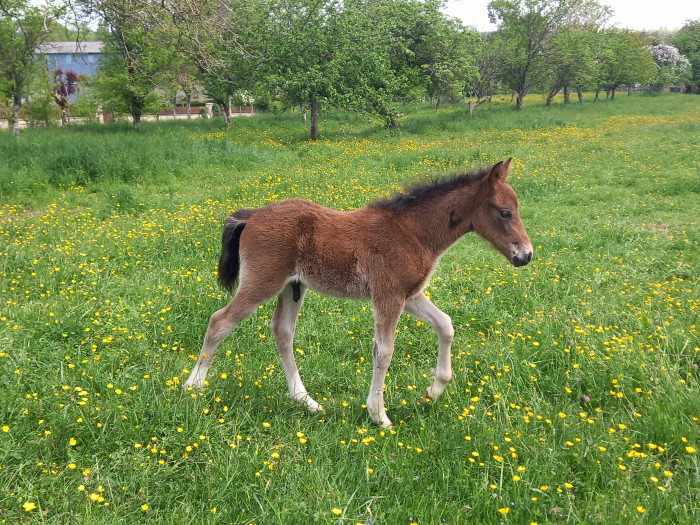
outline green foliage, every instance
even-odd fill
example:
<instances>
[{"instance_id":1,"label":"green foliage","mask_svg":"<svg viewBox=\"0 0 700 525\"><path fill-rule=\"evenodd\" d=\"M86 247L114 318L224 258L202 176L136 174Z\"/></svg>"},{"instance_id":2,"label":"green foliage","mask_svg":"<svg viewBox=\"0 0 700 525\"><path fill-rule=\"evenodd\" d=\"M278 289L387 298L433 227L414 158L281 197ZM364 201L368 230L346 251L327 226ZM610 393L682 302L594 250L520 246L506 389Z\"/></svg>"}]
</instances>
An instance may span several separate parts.
<instances>
[{"instance_id":1,"label":"green foliage","mask_svg":"<svg viewBox=\"0 0 700 525\"><path fill-rule=\"evenodd\" d=\"M23 106L33 123L39 121L47 126L59 116L59 112L55 102L53 88L44 62L42 60L42 67L38 69L30 80L28 86L28 91L32 93L32 98Z\"/></svg>"},{"instance_id":2,"label":"green foliage","mask_svg":"<svg viewBox=\"0 0 700 525\"><path fill-rule=\"evenodd\" d=\"M23 99L28 95L27 86L41 67L41 62L35 59L35 49L45 41L49 33L47 26L48 22L61 14L63 7L62 2L57 2L38 7L24 0L10 0L0 4L0 94L12 99L13 121L13 132L15 137L19 137L20 131L18 119L19 111Z\"/></svg>"},{"instance_id":3,"label":"green foliage","mask_svg":"<svg viewBox=\"0 0 700 525\"><path fill-rule=\"evenodd\" d=\"M691 63L691 83L697 86L700 85L700 19L698 20L688 21L684 27L672 37L671 44L675 46Z\"/></svg>"},{"instance_id":4,"label":"green foliage","mask_svg":"<svg viewBox=\"0 0 700 525\"><path fill-rule=\"evenodd\" d=\"M163 105L162 97L155 90L159 76L166 68L168 55L160 52L155 43L143 37L141 33L147 31L147 28L140 26L126 30L125 25L129 21L116 14L110 20L110 25L103 27L100 33L103 41L102 56L97 77L95 81L95 86L103 103L103 110L121 113L130 113L133 119L133 124L136 131L140 130L140 119L143 114L157 112Z\"/></svg>"},{"instance_id":5,"label":"green foliage","mask_svg":"<svg viewBox=\"0 0 700 525\"><path fill-rule=\"evenodd\" d=\"M19 142L0 134L0 277L0 514L6 522L153 523L498 523L695 523L699 518L700 383L699 292L698 163L700 98L680 95L630 96L608 103L546 106L533 97L518 114L500 97L469 120L465 106L420 107L392 134L343 114L325 121L325 139L311 144L297 114L235 119L230 130L213 121L145 122L139 135L125 125L27 129ZM269 326L275 304L262 307L224 342L203 392L183 392L182 384L193 364L211 314L230 299L216 288L215 274L222 223L231 211L289 197L306 198L340 209L351 209L398 190L405 183L492 162L514 156L513 183L536 254L529 266L516 269L470 234L444 255L426 292L454 320L454 380L438 403L425 404L422 395L436 357L436 335L408 315L401 319L385 397L396 429L384 432L371 425L363 406L371 372L373 323L369 305L309 293L298 323L295 352L305 384L327 411L313 417L291 403Z\"/></svg>"},{"instance_id":6,"label":"green foliage","mask_svg":"<svg viewBox=\"0 0 700 525\"><path fill-rule=\"evenodd\" d=\"M518 94L516 108L521 109L525 97L534 87L542 82L547 74L545 57L549 56L554 46L553 39L558 29L564 26L566 21L576 4L563 0L528 1L522 0L495 0L488 5L490 20L500 23L496 37L498 41L497 45L500 51L499 61L503 83Z\"/></svg>"},{"instance_id":7,"label":"green foliage","mask_svg":"<svg viewBox=\"0 0 700 525\"><path fill-rule=\"evenodd\" d=\"M644 38L633 32L625 30L621 31L612 30L606 33L605 46L605 57L602 65L603 75L602 79L606 88L612 90L614 99L614 90L621 85L648 84L652 79L656 71L656 67L648 46Z\"/></svg>"}]
</instances>

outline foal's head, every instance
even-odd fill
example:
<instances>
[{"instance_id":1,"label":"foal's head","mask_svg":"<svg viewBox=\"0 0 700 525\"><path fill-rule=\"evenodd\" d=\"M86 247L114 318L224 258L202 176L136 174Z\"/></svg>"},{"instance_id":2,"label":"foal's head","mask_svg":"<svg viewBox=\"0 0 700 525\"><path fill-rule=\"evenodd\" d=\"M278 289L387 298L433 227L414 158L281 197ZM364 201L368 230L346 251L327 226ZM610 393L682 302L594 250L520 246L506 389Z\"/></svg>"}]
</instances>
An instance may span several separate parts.
<instances>
[{"instance_id":1,"label":"foal's head","mask_svg":"<svg viewBox=\"0 0 700 525\"><path fill-rule=\"evenodd\" d=\"M480 181L478 209L474 215L473 226L476 233L487 240L511 262L516 267L528 264L532 258L533 248L518 212L518 201L514 191L507 182L512 158L507 161L500 162L492 167L489 173Z\"/></svg>"}]
</instances>

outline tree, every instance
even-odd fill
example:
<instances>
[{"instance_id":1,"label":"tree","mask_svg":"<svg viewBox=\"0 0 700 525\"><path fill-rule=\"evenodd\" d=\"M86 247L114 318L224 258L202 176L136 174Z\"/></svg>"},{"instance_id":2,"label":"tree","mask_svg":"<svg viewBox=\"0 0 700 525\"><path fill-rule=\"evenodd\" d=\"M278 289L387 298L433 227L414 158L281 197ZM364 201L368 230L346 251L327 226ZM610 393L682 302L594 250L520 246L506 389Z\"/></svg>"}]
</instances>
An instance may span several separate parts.
<instances>
[{"instance_id":1,"label":"tree","mask_svg":"<svg viewBox=\"0 0 700 525\"><path fill-rule=\"evenodd\" d=\"M590 82L595 66L593 51L595 47L594 43L598 33L597 29L594 25L587 28L568 26L561 29L553 38L551 51L545 58L547 65L547 76L548 80L545 86L547 90L546 106L550 104L554 96L562 90L564 91L564 102L569 103L569 86L576 87L580 102L582 102L582 85Z\"/></svg>"},{"instance_id":2,"label":"tree","mask_svg":"<svg viewBox=\"0 0 700 525\"><path fill-rule=\"evenodd\" d=\"M603 48L599 65L601 74L598 78L598 85L596 89L596 96L601 87L605 90L607 95L614 101L616 89L623 85L631 88L636 84L646 84L650 82L654 75L656 67L649 48L644 38L638 34L628 30L611 29L605 32Z\"/></svg>"},{"instance_id":3,"label":"tree","mask_svg":"<svg viewBox=\"0 0 700 525\"><path fill-rule=\"evenodd\" d=\"M495 0L488 4L490 21L499 24L498 34L499 46L504 52L501 57L502 79L507 86L517 93L516 109L521 110L525 97L535 85L542 81L546 72L545 54L551 49L553 37L558 27L563 24L570 10L570 3L566 0Z\"/></svg>"},{"instance_id":4,"label":"tree","mask_svg":"<svg viewBox=\"0 0 700 525\"><path fill-rule=\"evenodd\" d=\"M602 23L609 15L609 10L590 0L495 0L488 4L490 21L500 24L497 36L501 41L499 45L503 50L502 60L503 80L517 95L516 109L521 109L524 98L536 85L541 85L549 73L546 59L555 45L554 38L563 27L574 24Z\"/></svg>"},{"instance_id":5,"label":"tree","mask_svg":"<svg viewBox=\"0 0 700 525\"><path fill-rule=\"evenodd\" d=\"M431 13L432 20L428 20L428 28L418 44L416 53L425 77L425 89L431 99L436 101L436 112L439 108L441 99L447 99L461 97L465 87L467 79L474 76L476 72L476 62L474 54L470 52L477 42L477 35L474 31L466 29L457 20L446 18L438 13Z\"/></svg>"},{"instance_id":6,"label":"tree","mask_svg":"<svg viewBox=\"0 0 700 525\"><path fill-rule=\"evenodd\" d=\"M120 113L131 113L135 132L141 130L141 117L147 108L156 110L162 105L159 97L154 91L155 82L152 76L148 75L147 71L151 70L151 63L149 53L123 29L123 21L113 18L108 28L104 31L102 53L97 76L96 86L103 100L103 109Z\"/></svg>"},{"instance_id":7,"label":"tree","mask_svg":"<svg viewBox=\"0 0 700 525\"><path fill-rule=\"evenodd\" d=\"M270 11L275 13L269 20L267 31L269 36L265 50L268 83L274 91L279 92L289 107L307 105L311 114L310 133L311 140L318 140L318 121L323 104L332 104L342 99L343 89L343 70L345 64L357 61L356 47L341 45L347 41L347 34L341 31L347 26L343 24L343 6L338 0L274 0ZM359 76L364 72L358 71Z\"/></svg>"},{"instance_id":8,"label":"tree","mask_svg":"<svg viewBox=\"0 0 700 525\"><path fill-rule=\"evenodd\" d=\"M500 64L501 52L495 45L503 41L495 39L493 32L485 37L478 35L473 45L472 52L474 53L476 69L472 71L472 73L467 82L467 89L476 99L475 101L469 100L469 116L472 116L473 112L477 107L485 102L490 101L500 84Z\"/></svg>"},{"instance_id":9,"label":"tree","mask_svg":"<svg viewBox=\"0 0 700 525\"><path fill-rule=\"evenodd\" d=\"M40 61L35 60L35 51L45 40L49 33L49 21L58 17L62 11L62 7L56 3L47 5L43 7L35 7L33 3L27 0L0 0L0 86L12 100L12 124L13 134L17 139L20 135L19 114L21 106L26 95L25 90L28 82L43 65Z\"/></svg>"},{"instance_id":10,"label":"tree","mask_svg":"<svg viewBox=\"0 0 700 525\"><path fill-rule=\"evenodd\" d=\"M690 63L690 76L689 81L692 85L691 90L697 93L697 88L700 84L700 19L693 21L687 21L683 28L674 35L670 43L678 49L680 53L686 57Z\"/></svg>"},{"instance_id":11,"label":"tree","mask_svg":"<svg viewBox=\"0 0 700 525\"><path fill-rule=\"evenodd\" d=\"M690 63L687 57L683 56L676 47L666 44L661 43L651 48L651 54L657 67L656 73L652 81L652 88L660 89L664 87L674 86L680 83L685 83L688 79L688 75L690 71Z\"/></svg>"},{"instance_id":12,"label":"tree","mask_svg":"<svg viewBox=\"0 0 700 525\"><path fill-rule=\"evenodd\" d=\"M339 62L342 68L340 74L342 81L335 104L349 109L353 108L360 114L378 118L389 128L399 128L399 114L393 100L400 97L405 102L411 98L416 87L420 85L421 73L414 59L415 55L411 45L416 22L428 6L421 2L401 0L360 0L345 3L345 9L340 20L342 29L338 35Z\"/></svg>"},{"instance_id":13,"label":"tree","mask_svg":"<svg viewBox=\"0 0 700 525\"><path fill-rule=\"evenodd\" d=\"M54 100L59 107L61 112L61 122L64 127L67 123L67 107L70 100L70 96L78 93L78 84L79 76L74 70L68 70L64 73L63 69L59 67L54 72L53 86L54 94Z\"/></svg>"},{"instance_id":14,"label":"tree","mask_svg":"<svg viewBox=\"0 0 700 525\"><path fill-rule=\"evenodd\" d=\"M162 53L152 40L145 36L149 28L143 25L134 26L129 23L130 18L124 18L120 13L121 4L117 0L112 4L104 1L100 7L105 24L102 29L103 53L99 66L96 86L104 100L104 109L132 113L134 131L139 131L141 118L146 108L157 111L162 104L160 98L154 91L160 75L167 70L167 53Z\"/></svg>"},{"instance_id":15,"label":"tree","mask_svg":"<svg viewBox=\"0 0 700 525\"><path fill-rule=\"evenodd\" d=\"M303 105L309 108L311 116L310 134L312 140L318 139L318 120L322 106L340 106L379 115L389 126L398 126L396 114L391 110L391 99L408 87L410 78L418 78L420 74L412 75L413 68L400 59L411 53L406 46L406 32L412 29L401 26L405 19L403 15L421 3L414 0L403 2L396 0L352 0L341 2L334 0L272 0L269 12L274 13L268 20L263 56L267 83L275 93L280 94L287 107Z\"/></svg>"}]
</instances>

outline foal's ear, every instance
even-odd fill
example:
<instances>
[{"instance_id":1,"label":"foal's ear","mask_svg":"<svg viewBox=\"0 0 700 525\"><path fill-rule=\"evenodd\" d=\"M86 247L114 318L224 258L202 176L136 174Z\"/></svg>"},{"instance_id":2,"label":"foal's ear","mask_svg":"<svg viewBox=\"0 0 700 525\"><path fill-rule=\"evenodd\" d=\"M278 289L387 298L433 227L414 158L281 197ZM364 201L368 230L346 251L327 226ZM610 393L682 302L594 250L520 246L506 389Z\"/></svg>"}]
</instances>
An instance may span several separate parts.
<instances>
[{"instance_id":1,"label":"foal's ear","mask_svg":"<svg viewBox=\"0 0 700 525\"><path fill-rule=\"evenodd\" d=\"M509 174L512 158L509 158L506 162L502 161L493 166L489 175L489 177L493 177L494 180L503 179L501 180L506 180Z\"/></svg>"}]
</instances>

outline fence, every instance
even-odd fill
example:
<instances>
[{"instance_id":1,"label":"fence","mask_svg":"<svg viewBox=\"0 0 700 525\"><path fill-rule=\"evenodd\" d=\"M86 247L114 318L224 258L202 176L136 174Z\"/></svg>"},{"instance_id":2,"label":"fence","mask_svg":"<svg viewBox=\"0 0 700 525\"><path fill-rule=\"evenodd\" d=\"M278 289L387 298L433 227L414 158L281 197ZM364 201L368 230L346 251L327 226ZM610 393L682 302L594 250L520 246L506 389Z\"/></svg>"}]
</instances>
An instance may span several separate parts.
<instances>
[{"instance_id":1,"label":"fence","mask_svg":"<svg viewBox=\"0 0 700 525\"><path fill-rule=\"evenodd\" d=\"M164 109L155 114L143 114L140 120L145 121L175 120L188 119L187 108L185 107L178 106L168 109ZM97 112L93 120L102 123L107 123L120 120L124 120L133 121L131 114L120 115L113 112ZM192 119L203 118L213 118L213 104L208 103L203 106L192 106L190 114ZM21 129L32 125L45 125L45 122L33 118L21 107L19 114ZM252 106L231 106L230 111L232 117L243 116L252 116L255 114ZM10 126L11 110L0 108L0 129L8 129ZM68 124L81 123L91 120L83 117L68 117ZM60 118L55 118L51 120L60 126L61 122Z\"/></svg>"}]
</instances>

